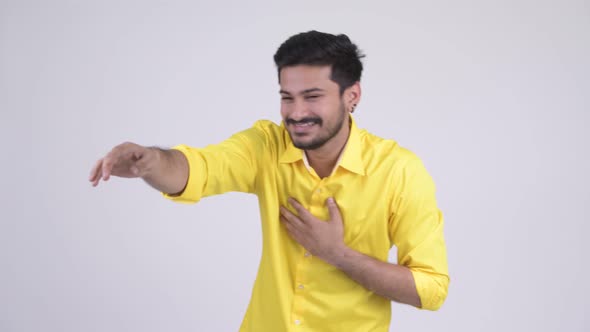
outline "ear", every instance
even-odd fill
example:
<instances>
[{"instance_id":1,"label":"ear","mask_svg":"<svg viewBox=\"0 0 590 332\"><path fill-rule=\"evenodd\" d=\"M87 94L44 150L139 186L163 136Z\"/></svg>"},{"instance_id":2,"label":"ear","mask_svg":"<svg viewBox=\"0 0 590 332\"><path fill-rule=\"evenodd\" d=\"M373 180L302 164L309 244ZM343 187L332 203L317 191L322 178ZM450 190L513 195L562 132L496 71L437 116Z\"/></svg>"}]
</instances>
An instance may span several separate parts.
<instances>
[{"instance_id":1,"label":"ear","mask_svg":"<svg viewBox=\"0 0 590 332\"><path fill-rule=\"evenodd\" d=\"M361 88L359 80L345 90L343 95L346 108L350 113L354 112L354 110L360 101L361 97Z\"/></svg>"}]
</instances>

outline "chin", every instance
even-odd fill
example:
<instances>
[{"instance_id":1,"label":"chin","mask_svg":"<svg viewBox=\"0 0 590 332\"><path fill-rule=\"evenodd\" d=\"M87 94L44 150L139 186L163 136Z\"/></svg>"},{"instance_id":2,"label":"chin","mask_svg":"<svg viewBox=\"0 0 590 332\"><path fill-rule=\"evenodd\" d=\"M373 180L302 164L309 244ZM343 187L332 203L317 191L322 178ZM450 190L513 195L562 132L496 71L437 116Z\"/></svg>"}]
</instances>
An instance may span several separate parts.
<instances>
[{"instance_id":1,"label":"chin","mask_svg":"<svg viewBox=\"0 0 590 332\"><path fill-rule=\"evenodd\" d=\"M304 141L306 142L298 141L293 141L293 145L298 148L304 150L314 150L318 149L323 146L325 142L317 142L312 140L310 141Z\"/></svg>"},{"instance_id":2,"label":"chin","mask_svg":"<svg viewBox=\"0 0 590 332\"><path fill-rule=\"evenodd\" d=\"M306 142L298 141L294 140L293 143L294 146L300 149L308 149L308 147L310 144L310 142Z\"/></svg>"}]
</instances>

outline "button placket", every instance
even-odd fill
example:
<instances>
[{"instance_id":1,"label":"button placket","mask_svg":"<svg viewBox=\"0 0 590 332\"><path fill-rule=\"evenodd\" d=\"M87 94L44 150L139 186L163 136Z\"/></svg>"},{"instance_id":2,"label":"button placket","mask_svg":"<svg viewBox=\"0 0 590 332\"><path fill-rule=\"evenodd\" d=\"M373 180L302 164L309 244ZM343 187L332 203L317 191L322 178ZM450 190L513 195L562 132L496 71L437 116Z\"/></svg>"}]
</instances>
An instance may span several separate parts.
<instances>
[{"instance_id":1,"label":"button placket","mask_svg":"<svg viewBox=\"0 0 590 332\"><path fill-rule=\"evenodd\" d=\"M303 248L302 256L299 256L299 260L294 280L293 303L291 314L291 322L296 326L304 325L306 296L309 292L309 288L307 282L307 274L313 263L312 258L314 256ZM325 201L327 197L326 181L322 178L312 190L309 202L305 207L308 211L324 220L326 212Z\"/></svg>"},{"instance_id":2,"label":"button placket","mask_svg":"<svg viewBox=\"0 0 590 332\"><path fill-rule=\"evenodd\" d=\"M293 305L291 313L291 320L294 325L298 326L303 324L305 312L306 294L305 290L305 286L307 282L307 276L311 261L310 260L311 255L303 249L299 257L294 283L293 301Z\"/></svg>"}]
</instances>

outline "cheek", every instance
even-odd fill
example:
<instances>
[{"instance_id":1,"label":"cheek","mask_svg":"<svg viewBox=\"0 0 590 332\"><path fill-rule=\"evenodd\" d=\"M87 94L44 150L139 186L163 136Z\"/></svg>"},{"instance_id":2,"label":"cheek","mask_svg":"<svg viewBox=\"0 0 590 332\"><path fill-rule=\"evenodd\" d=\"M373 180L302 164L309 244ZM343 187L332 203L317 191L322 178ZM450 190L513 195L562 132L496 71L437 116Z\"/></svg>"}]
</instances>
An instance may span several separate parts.
<instances>
[{"instance_id":1,"label":"cheek","mask_svg":"<svg viewBox=\"0 0 590 332\"><path fill-rule=\"evenodd\" d=\"M283 104L281 104L280 109L280 113L282 118L285 119L289 113L289 107L287 105Z\"/></svg>"}]
</instances>

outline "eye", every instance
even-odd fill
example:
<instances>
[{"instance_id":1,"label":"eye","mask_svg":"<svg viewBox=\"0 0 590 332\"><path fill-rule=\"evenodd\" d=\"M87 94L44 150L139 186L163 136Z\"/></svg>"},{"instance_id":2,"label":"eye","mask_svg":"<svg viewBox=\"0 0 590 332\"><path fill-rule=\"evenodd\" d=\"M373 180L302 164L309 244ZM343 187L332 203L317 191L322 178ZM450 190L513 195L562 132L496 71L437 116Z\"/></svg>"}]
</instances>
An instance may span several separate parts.
<instances>
[{"instance_id":1,"label":"eye","mask_svg":"<svg viewBox=\"0 0 590 332\"><path fill-rule=\"evenodd\" d=\"M310 95L305 97L307 99L316 99L322 96L318 95Z\"/></svg>"},{"instance_id":2,"label":"eye","mask_svg":"<svg viewBox=\"0 0 590 332\"><path fill-rule=\"evenodd\" d=\"M281 97L281 100L286 101L290 101L294 99L291 97Z\"/></svg>"}]
</instances>

